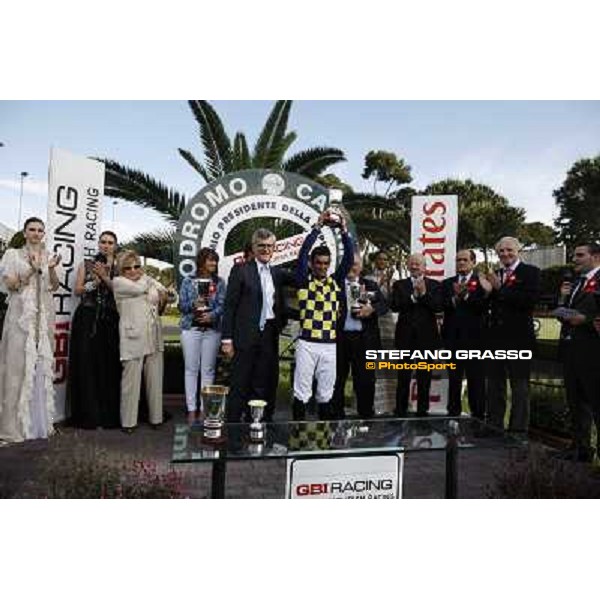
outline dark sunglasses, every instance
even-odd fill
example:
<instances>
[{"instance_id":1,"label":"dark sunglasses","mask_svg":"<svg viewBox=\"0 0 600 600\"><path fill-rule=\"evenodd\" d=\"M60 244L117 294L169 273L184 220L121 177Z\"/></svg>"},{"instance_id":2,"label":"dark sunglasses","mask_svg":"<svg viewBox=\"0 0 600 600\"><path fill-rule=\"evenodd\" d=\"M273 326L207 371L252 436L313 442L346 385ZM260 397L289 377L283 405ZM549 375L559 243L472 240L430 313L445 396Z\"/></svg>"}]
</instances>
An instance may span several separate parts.
<instances>
[{"instance_id":1,"label":"dark sunglasses","mask_svg":"<svg viewBox=\"0 0 600 600\"><path fill-rule=\"evenodd\" d=\"M131 266L126 266L122 268L122 271L125 272L132 270L138 270L142 268L142 265L138 264Z\"/></svg>"}]
</instances>

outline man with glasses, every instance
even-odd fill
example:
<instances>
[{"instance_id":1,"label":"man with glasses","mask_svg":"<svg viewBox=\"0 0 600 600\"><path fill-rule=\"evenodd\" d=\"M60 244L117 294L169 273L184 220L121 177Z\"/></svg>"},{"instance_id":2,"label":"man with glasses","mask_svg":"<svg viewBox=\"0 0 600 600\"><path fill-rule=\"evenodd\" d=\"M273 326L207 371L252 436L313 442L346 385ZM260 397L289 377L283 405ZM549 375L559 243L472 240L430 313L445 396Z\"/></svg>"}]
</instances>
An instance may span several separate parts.
<instances>
[{"instance_id":1,"label":"man with glasses","mask_svg":"<svg viewBox=\"0 0 600 600\"><path fill-rule=\"evenodd\" d=\"M293 277L283 269L270 265L275 247L276 237L271 231L262 228L255 231L252 237L253 258L231 271L227 287L222 328L222 350L225 355L233 359L230 392L227 404L227 421L240 422L251 398L266 400L265 420L269 421L273 418L279 374L278 346L280 332L287 322L284 290L285 286L293 283Z\"/></svg>"}]
</instances>

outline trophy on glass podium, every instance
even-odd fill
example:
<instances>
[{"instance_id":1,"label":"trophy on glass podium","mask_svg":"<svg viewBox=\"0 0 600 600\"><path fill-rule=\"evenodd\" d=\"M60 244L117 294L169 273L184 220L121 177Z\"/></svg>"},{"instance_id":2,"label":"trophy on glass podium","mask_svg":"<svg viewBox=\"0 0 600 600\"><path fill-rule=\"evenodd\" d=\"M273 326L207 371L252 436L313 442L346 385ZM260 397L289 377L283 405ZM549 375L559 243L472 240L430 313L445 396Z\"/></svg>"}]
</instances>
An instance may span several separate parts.
<instances>
[{"instance_id":1,"label":"trophy on glass podium","mask_svg":"<svg viewBox=\"0 0 600 600\"><path fill-rule=\"evenodd\" d=\"M229 392L229 388L225 386L215 385L208 385L201 388L201 392L205 415L203 425L203 436L206 440L213 441L220 441L223 437L223 429L225 422L225 412L227 396Z\"/></svg>"},{"instance_id":2,"label":"trophy on glass podium","mask_svg":"<svg viewBox=\"0 0 600 600\"><path fill-rule=\"evenodd\" d=\"M203 330L206 329L206 324L200 322L200 317L206 312L210 310L209 305L209 300L210 288L212 281L209 279L203 279L201 278L196 280L197 290L197 297L194 303L194 312L193 325Z\"/></svg>"},{"instance_id":3,"label":"trophy on glass podium","mask_svg":"<svg viewBox=\"0 0 600 600\"><path fill-rule=\"evenodd\" d=\"M250 425L250 441L256 443L262 443L265 436L265 425L261 421L264 414L264 411L267 404L266 401L258 399L253 399L248 402L248 406L250 407L252 422Z\"/></svg>"}]
</instances>

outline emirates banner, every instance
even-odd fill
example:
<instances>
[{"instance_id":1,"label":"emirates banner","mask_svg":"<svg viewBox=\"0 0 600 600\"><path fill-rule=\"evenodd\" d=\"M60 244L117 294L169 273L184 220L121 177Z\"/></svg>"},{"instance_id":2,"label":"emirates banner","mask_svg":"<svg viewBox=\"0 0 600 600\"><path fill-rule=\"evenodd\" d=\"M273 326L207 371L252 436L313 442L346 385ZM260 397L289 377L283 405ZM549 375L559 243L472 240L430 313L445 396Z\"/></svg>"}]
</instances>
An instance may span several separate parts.
<instances>
[{"instance_id":1,"label":"emirates banner","mask_svg":"<svg viewBox=\"0 0 600 600\"><path fill-rule=\"evenodd\" d=\"M77 267L86 258L92 258L98 253L98 243L102 220L102 204L104 185L104 165L97 161L75 155L52 147L50 155L48 209L46 232L46 245L50 253L57 253L61 255L60 286L53 295L56 314L54 357L54 378L56 397L55 415L58 421L67 417L65 403L71 320L78 301L74 294Z\"/></svg>"},{"instance_id":2,"label":"emirates banner","mask_svg":"<svg viewBox=\"0 0 600 600\"><path fill-rule=\"evenodd\" d=\"M440 281L455 274L455 261L457 237L458 203L458 197L454 195L432 195L428 196L413 196L412 201L411 226L411 253L420 253L424 255L426 260L426 276Z\"/></svg>"},{"instance_id":3,"label":"emirates banner","mask_svg":"<svg viewBox=\"0 0 600 600\"><path fill-rule=\"evenodd\" d=\"M456 271L455 259L456 255L458 211L458 197L453 195L412 196L411 229L411 253L419 253L425 255L426 265L425 276L441 281L446 278L455 275ZM446 414L447 401L448 379L433 375L430 393L430 413ZM411 381L410 400L411 406L416 410L417 396L416 380Z\"/></svg>"}]
</instances>

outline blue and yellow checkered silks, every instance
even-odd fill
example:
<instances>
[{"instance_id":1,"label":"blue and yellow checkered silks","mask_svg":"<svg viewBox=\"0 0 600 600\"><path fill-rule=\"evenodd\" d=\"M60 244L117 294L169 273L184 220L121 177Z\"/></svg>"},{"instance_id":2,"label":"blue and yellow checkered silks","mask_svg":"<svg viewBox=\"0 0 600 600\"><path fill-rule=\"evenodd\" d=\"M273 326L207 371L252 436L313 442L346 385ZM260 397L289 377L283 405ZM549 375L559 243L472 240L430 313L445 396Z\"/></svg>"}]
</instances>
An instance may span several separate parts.
<instances>
[{"instance_id":1,"label":"blue and yellow checkered silks","mask_svg":"<svg viewBox=\"0 0 600 600\"><path fill-rule=\"evenodd\" d=\"M307 286L299 289L297 293L300 316L301 339L316 342L335 342L337 321L339 314L340 302L339 297L341 288L331 276L321 281L315 279L309 274Z\"/></svg>"}]
</instances>

